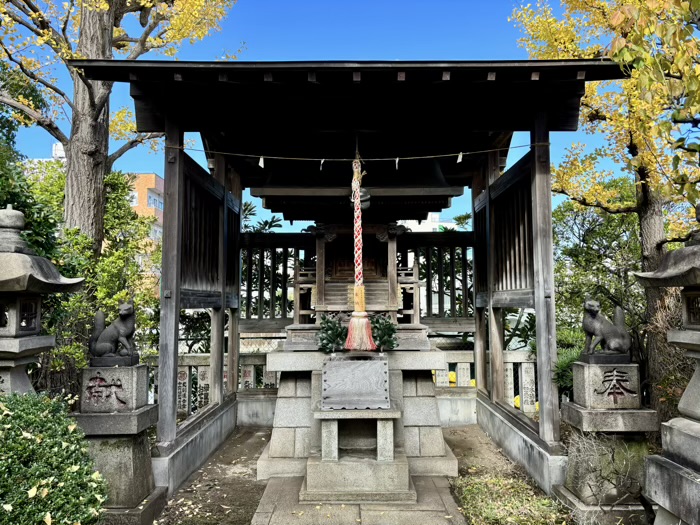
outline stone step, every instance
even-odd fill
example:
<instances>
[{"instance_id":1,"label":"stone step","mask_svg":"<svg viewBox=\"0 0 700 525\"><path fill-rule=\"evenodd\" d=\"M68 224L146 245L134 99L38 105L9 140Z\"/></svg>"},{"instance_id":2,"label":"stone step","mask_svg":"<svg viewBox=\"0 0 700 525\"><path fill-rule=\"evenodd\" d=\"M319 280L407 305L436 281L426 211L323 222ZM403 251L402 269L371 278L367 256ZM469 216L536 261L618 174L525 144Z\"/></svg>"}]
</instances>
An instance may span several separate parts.
<instances>
[{"instance_id":1,"label":"stone step","mask_svg":"<svg viewBox=\"0 0 700 525\"><path fill-rule=\"evenodd\" d=\"M393 461L378 461L370 454L355 453L341 455L338 460L330 461L321 459L320 455L313 454L309 456L306 467L306 478L307 490L313 492L363 493L382 492L389 492L404 493L410 490L409 464L405 454L396 453Z\"/></svg>"},{"instance_id":2,"label":"stone step","mask_svg":"<svg viewBox=\"0 0 700 525\"><path fill-rule=\"evenodd\" d=\"M398 504L413 504L417 503L417 494L413 482L409 476L409 489L405 491L386 491L380 492L354 491L349 491L340 493L335 491L309 491L307 488L306 478L305 477L299 495L299 502L312 503L362 504L367 503Z\"/></svg>"}]
</instances>

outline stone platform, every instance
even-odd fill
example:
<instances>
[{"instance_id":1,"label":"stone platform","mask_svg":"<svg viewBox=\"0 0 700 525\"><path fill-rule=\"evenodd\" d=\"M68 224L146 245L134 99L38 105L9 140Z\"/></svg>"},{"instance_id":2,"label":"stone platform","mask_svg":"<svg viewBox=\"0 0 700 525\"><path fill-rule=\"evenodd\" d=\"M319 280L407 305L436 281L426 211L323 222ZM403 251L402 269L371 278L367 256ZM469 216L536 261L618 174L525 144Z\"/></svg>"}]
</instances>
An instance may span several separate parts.
<instances>
[{"instance_id":1,"label":"stone platform","mask_svg":"<svg viewBox=\"0 0 700 525\"><path fill-rule=\"evenodd\" d=\"M417 495L416 503L391 504L387 503L327 504L299 502L299 495L303 487L303 477L270 478L257 510L250 525L287 525L291 523L298 525L324 524L333 525L344 525L360 523L364 525L462 525L466 523L451 494L448 480L444 477L414 476L413 482Z\"/></svg>"}]
</instances>

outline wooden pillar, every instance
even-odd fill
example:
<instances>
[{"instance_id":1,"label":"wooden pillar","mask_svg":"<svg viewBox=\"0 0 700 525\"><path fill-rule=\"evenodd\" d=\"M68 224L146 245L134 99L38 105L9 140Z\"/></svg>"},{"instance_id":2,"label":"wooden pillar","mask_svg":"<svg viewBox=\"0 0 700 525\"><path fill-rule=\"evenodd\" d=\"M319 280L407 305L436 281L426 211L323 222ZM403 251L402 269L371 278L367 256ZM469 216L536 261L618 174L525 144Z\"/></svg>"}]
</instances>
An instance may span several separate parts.
<instances>
[{"instance_id":1,"label":"wooden pillar","mask_svg":"<svg viewBox=\"0 0 700 525\"><path fill-rule=\"evenodd\" d=\"M488 255L488 238L476 238L473 254L474 268L475 304L474 312L475 320L474 349L475 371L475 377L477 389L486 394L488 392L487 385L487 379L490 375L487 370L486 363L486 340L487 336L486 315L486 308L483 306L477 306L477 293L485 291L477 289L477 284L483 281L481 274L488 273L486 268L479 264L482 259L481 255L485 250ZM486 174L484 169L475 174L472 190L472 209L476 210L476 201L480 194L484 192L488 192ZM488 200L486 205L488 208Z\"/></svg>"},{"instance_id":2,"label":"wooden pillar","mask_svg":"<svg viewBox=\"0 0 700 525\"><path fill-rule=\"evenodd\" d=\"M503 313L501 308L494 308L492 304L493 296L499 276L496 275L498 249L499 241L496 237L494 228L497 210L489 196L487 207L487 237L488 255L487 259L488 273L488 320L491 378L491 401L502 401L504 396L504 371L503 354L504 348ZM499 170L498 151L488 153L487 174L487 183L489 187L500 175Z\"/></svg>"},{"instance_id":3,"label":"wooden pillar","mask_svg":"<svg viewBox=\"0 0 700 525\"><path fill-rule=\"evenodd\" d=\"M242 278L241 273L242 268L241 259L241 237L242 187L239 174L227 169L226 176L226 186L238 206L233 223L234 229L228 232L228 243L232 247L231 252L236 261L232 268L234 278L232 287L228 287L227 291L236 307L230 307L228 311L229 318L228 331L228 349L227 364L228 376L227 389L230 394L238 392L239 375L240 335L239 331L240 309L241 302L240 297L241 282Z\"/></svg>"},{"instance_id":4,"label":"wooden pillar","mask_svg":"<svg viewBox=\"0 0 700 525\"><path fill-rule=\"evenodd\" d=\"M420 249L415 247L413 261L413 303L412 307L413 313L411 320L411 324L420 324L421 318L421 301L419 263Z\"/></svg>"},{"instance_id":5,"label":"wooden pillar","mask_svg":"<svg viewBox=\"0 0 700 525\"><path fill-rule=\"evenodd\" d=\"M534 129L531 133L531 140L533 156L531 186L533 222L534 296L536 316L537 374L540 409L539 435L546 443L554 443L559 441L560 426L558 390L552 379L553 370L557 360L556 333L554 310L554 288L553 269L551 183L549 145L549 135L545 114L539 114L534 124Z\"/></svg>"},{"instance_id":6,"label":"wooden pillar","mask_svg":"<svg viewBox=\"0 0 700 525\"><path fill-rule=\"evenodd\" d=\"M219 210L218 243L218 288L221 294L221 307L212 309L211 322L210 379L210 400L212 404L221 402L224 398L223 377L224 346L225 340L225 322L227 281L226 276L228 252L228 218L227 191L224 191ZM215 158L214 179L225 187L226 183L226 161L224 155L216 153Z\"/></svg>"},{"instance_id":7,"label":"wooden pillar","mask_svg":"<svg viewBox=\"0 0 700 525\"><path fill-rule=\"evenodd\" d=\"M162 247L163 261L161 277L161 299L159 359L159 390L158 394L159 418L157 427L158 441L165 444L175 440L177 432L177 371L179 328L182 240L182 227L184 204L184 145L183 130L177 123L166 117L165 127L166 137L164 179L164 227Z\"/></svg>"},{"instance_id":8,"label":"wooden pillar","mask_svg":"<svg viewBox=\"0 0 700 525\"><path fill-rule=\"evenodd\" d=\"M326 241L323 232L316 235L316 306L325 306L325 253ZM316 323L320 323L320 315L317 314Z\"/></svg>"},{"instance_id":9,"label":"wooden pillar","mask_svg":"<svg viewBox=\"0 0 700 525\"><path fill-rule=\"evenodd\" d=\"M387 252L388 256L387 269L389 292L388 304L390 308L394 308L398 306L398 286L397 263L397 240L395 235L389 235L387 241Z\"/></svg>"}]
</instances>

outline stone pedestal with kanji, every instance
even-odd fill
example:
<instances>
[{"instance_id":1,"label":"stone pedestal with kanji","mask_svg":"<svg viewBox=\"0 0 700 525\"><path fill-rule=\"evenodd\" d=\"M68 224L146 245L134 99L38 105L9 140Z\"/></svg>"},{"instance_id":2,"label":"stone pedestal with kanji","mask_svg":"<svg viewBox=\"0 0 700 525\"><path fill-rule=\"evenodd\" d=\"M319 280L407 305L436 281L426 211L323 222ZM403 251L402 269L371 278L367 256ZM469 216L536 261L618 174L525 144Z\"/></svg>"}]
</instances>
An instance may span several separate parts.
<instances>
[{"instance_id":1,"label":"stone pedestal with kanji","mask_svg":"<svg viewBox=\"0 0 700 525\"><path fill-rule=\"evenodd\" d=\"M636 523L635 516L644 516L644 511L632 495L640 492L644 471L644 461L648 453L644 432L658 431L658 417L655 411L642 408L639 372L639 364L631 363L628 358L623 358L614 363L602 364L579 361L573 364L574 387L573 400L562 403L561 410L562 420L574 427L571 439L566 481L564 485L555 487L555 493L566 504L582 513L589 513L599 523Z\"/></svg>"},{"instance_id":2,"label":"stone pedestal with kanji","mask_svg":"<svg viewBox=\"0 0 700 525\"><path fill-rule=\"evenodd\" d=\"M106 479L108 486L108 497L105 504L106 510L101 523L118 525L150 525L165 505L166 499L166 487L155 487L152 470L150 447L147 432L158 420L157 405L147 405L148 370L145 365L106 368L93 367L83 370L81 383L80 412L72 414L85 434L89 444L89 452L95 463L96 468Z\"/></svg>"}]
</instances>

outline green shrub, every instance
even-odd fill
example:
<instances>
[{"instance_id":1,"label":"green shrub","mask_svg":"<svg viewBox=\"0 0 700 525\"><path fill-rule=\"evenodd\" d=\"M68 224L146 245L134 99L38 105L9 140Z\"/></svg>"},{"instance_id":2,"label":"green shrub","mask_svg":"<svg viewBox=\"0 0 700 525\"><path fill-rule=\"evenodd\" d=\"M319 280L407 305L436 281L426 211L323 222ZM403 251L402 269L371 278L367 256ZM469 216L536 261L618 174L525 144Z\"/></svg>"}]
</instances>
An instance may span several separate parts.
<instances>
[{"instance_id":1,"label":"green shrub","mask_svg":"<svg viewBox=\"0 0 700 525\"><path fill-rule=\"evenodd\" d=\"M62 399L52 399L46 396L33 394L23 395L14 394L0 398L0 525L41 525L74 524L87 525L96 523L99 517L101 505L106 497L106 485L100 474L94 471L93 464L87 453L87 446L83 434L68 414L67 403Z\"/></svg>"},{"instance_id":2,"label":"green shrub","mask_svg":"<svg viewBox=\"0 0 700 525\"><path fill-rule=\"evenodd\" d=\"M392 322L390 318L384 315L379 314L372 317L371 318L372 337L374 342L381 351L389 351L395 349L398 345L396 325Z\"/></svg>"},{"instance_id":3,"label":"green shrub","mask_svg":"<svg viewBox=\"0 0 700 525\"><path fill-rule=\"evenodd\" d=\"M454 480L453 487L459 500L462 511L471 525L504 525L508 524L529 525L562 525L570 522L567 514L557 503L529 485L524 480L510 477L494 476L486 474L458 478Z\"/></svg>"},{"instance_id":4,"label":"green shrub","mask_svg":"<svg viewBox=\"0 0 700 525\"><path fill-rule=\"evenodd\" d=\"M334 316L323 314L321 318L320 328L318 333L319 347L323 352L328 353L343 350L348 334L348 328L343 326L338 318Z\"/></svg>"},{"instance_id":5,"label":"green shrub","mask_svg":"<svg viewBox=\"0 0 700 525\"><path fill-rule=\"evenodd\" d=\"M573 391L573 363L578 360L583 350L583 335L579 330L564 329L560 329L557 334L558 359L553 372L553 381L558 386L560 396L566 394L571 400Z\"/></svg>"}]
</instances>

